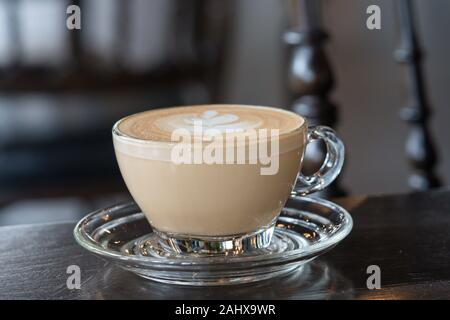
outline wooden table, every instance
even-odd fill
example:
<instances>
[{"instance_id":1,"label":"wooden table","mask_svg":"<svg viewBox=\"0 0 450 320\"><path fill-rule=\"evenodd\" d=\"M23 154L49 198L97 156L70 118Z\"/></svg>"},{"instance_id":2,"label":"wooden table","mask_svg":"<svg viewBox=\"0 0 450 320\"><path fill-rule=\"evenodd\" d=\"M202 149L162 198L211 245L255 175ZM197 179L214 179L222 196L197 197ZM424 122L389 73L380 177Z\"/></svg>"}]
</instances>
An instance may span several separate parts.
<instances>
[{"instance_id":1,"label":"wooden table","mask_svg":"<svg viewBox=\"0 0 450 320\"><path fill-rule=\"evenodd\" d=\"M450 299L450 190L439 190L433 192L402 195L345 198L338 201L348 209L354 218L354 228L349 237L333 250L289 276L249 285L215 288L194 288L165 285L145 280L118 268L94 256L77 245L72 236L73 223L9 226L0 228L0 298L6 299L209 299L245 298L250 299ZM81 269L81 289L69 290L65 284L68 276L66 272L68 265L78 265ZM381 290L368 290L366 283L369 276L366 271L369 265L378 265L381 270Z\"/></svg>"}]
</instances>

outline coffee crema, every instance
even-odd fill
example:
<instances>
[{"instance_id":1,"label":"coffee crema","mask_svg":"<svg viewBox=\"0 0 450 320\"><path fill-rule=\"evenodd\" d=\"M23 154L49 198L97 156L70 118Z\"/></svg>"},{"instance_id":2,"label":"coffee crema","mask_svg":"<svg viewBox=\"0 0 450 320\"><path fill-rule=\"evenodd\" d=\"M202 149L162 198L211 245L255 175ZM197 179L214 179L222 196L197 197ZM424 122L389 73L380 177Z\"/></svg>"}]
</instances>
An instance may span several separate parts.
<instances>
[{"instance_id":1,"label":"coffee crema","mask_svg":"<svg viewBox=\"0 0 450 320\"><path fill-rule=\"evenodd\" d=\"M295 131L303 125L304 121L301 117L287 111L264 107L254 106L224 105L196 105L198 106L179 107L164 109L158 109L135 114L124 119L118 126L119 131L129 137L137 139L164 142L177 142L172 140L172 134L175 130L184 129L195 134L194 127L200 125L204 130L213 129L216 131L224 133L228 131L244 132L250 130L269 129L278 129L280 136Z\"/></svg>"}]
</instances>

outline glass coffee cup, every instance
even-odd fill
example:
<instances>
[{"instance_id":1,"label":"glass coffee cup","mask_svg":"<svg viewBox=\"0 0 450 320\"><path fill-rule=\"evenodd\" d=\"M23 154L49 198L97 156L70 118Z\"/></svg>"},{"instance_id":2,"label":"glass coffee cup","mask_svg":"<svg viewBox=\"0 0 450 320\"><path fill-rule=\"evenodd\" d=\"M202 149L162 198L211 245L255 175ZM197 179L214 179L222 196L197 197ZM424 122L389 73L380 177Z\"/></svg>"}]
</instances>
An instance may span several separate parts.
<instances>
[{"instance_id":1,"label":"glass coffee cup","mask_svg":"<svg viewBox=\"0 0 450 320\"><path fill-rule=\"evenodd\" d=\"M294 113L276 108L241 105L200 105L147 111L121 119L113 126L113 141L118 164L127 187L166 249L180 253L211 254L241 253L267 247L270 243L279 213L290 195L306 195L323 189L335 179L343 166L344 156L344 145L331 128L320 126L308 128L306 119ZM313 140L323 140L327 148L326 158L319 171L309 177L300 172L306 145Z\"/></svg>"}]
</instances>

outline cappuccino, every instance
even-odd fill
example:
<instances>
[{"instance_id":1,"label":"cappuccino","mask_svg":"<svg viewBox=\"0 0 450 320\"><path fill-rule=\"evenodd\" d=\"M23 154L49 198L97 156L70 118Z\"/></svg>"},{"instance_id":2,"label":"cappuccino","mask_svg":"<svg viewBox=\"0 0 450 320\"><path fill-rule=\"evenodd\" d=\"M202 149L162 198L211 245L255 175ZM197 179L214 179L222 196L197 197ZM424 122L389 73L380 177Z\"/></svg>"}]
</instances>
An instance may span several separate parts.
<instances>
[{"instance_id":1,"label":"cappuccino","mask_svg":"<svg viewBox=\"0 0 450 320\"><path fill-rule=\"evenodd\" d=\"M131 194L153 227L161 232L199 237L204 236L223 237L246 234L273 224L290 193L300 170L306 139L306 124L304 119L294 113L274 108L236 105L201 105L148 111L130 116L121 120L114 126L113 133L116 155L121 172Z\"/></svg>"}]
</instances>

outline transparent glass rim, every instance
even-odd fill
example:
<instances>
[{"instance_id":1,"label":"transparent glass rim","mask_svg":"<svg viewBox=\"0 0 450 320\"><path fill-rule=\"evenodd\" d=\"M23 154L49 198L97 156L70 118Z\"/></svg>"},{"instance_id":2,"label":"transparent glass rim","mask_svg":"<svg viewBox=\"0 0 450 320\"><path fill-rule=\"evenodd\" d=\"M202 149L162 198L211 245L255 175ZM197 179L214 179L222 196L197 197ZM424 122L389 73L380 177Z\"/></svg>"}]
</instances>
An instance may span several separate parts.
<instances>
[{"instance_id":1,"label":"transparent glass rim","mask_svg":"<svg viewBox=\"0 0 450 320\"><path fill-rule=\"evenodd\" d=\"M196 257L183 256L182 258L164 257L130 256L120 254L113 250L101 247L97 243L91 236L84 231L83 226L96 216L112 210L120 210L131 206L135 206L135 202L127 202L107 208L97 210L87 215L77 223L74 229L74 237L79 244L86 249L101 256L121 261L125 263L147 264L151 265L153 269L161 269L185 267L189 266L194 267L212 267L225 265L223 257L220 256L216 257L209 256L205 261ZM237 255L227 257L226 262L253 263L258 261L261 265L272 264L275 260L279 263L285 263L314 256L332 247L344 239L351 232L353 225L353 220L349 213L344 209L333 202L315 197L295 196L290 197L309 203L323 205L342 215L342 226L330 237L321 242L313 244L306 251L302 249L295 249L289 252L275 253L270 255L270 259L266 256L243 256ZM139 218L143 215L139 213Z\"/></svg>"},{"instance_id":2,"label":"transparent glass rim","mask_svg":"<svg viewBox=\"0 0 450 320\"><path fill-rule=\"evenodd\" d=\"M146 139L141 139L128 135L120 130L119 127L121 123L130 117L134 116L141 113L147 112L152 110L147 110L124 117L119 120L113 125L112 132L114 138L117 138L127 142L131 142L135 144L148 145L153 145L171 147L175 146L179 142L171 142L154 140ZM307 119L291 111L280 108L275 107L255 105L233 104L206 104L202 105L197 105L175 106L169 108L184 108L198 106L237 106L246 108L261 109L272 109L277 112L284 113L297 116L303 120L301 125L291 130L292 131L285 132L279 135L279 138L285 137L296 133L308 127Z\"/></svg>"}]
</instances>

